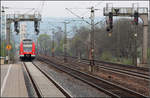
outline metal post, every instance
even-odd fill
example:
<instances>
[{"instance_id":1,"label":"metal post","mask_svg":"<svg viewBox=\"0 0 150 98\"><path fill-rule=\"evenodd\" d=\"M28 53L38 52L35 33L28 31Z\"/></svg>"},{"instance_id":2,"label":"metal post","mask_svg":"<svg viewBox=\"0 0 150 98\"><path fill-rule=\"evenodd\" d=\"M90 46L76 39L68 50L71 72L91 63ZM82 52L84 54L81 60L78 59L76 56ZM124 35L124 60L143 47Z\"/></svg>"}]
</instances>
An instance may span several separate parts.
<instances>
[{"instance_id":1,"label":"metal post","mask_svg":"<svg viewBox=\"0 0 150 98\"><path fill-rule=\"evenodd\" d=\"M65 32L64 39L64 62L67 62L67 56L66 58L67 54L67 52L66 54L67 50L67 34L66 29L67 31L67 25L66 27L67 23L65 21L64 24L64 34Z\"/></svg>"},{"instance_id":2,"label":"metal post","mask_svg":"<svg viewBox=\"0 0 150 98\"><path fill-rule=\"evenodd\" d=\"M37 38L37 56L39 54L38 43L38 35Z\"/></svg>"},{"instance_id":3,"label":"metal post","mask_svg":"<svg viewBox=\"0 0 150 98\"><path fill-rule=\"evenodd\" d=\"M6 20L4 8L2 5L2 9L1 13L2 11L1 15L2 13L1 17L2 15L1 20L1 25L2 23L1 28L1 40L5 42L6 38L5 40L5 37L6 35L5 34L6 32ZM4 57L5 53L4 55L5 51L4 42L3 44L3 52L2 54ZM2 43L0 43L1 45L2 47ZM2 36L4 35L5 35L5 36ZM3 28L4 28L4 29L3 30Z\"/></svg>"},{"instance_id":4,"label":"metal post","mask_svg":"<svg viewBox=\"0 0 150 98\"><path fill-rule=\"evenodd\" d=\"M133 57L134 61L133 59L134 63L133 61L134 65L138 66L137 65L137 35L138 29L138 25L135 25L134 38L134 59Z\"/></svg>"},{"instance_id":5,"label":"metal post","mask_svg":"<svg viewBox=\"0 0 150 98\"><path fill-rule=\"evenodd\" d=\"M53 36L52 43L52 57L54 57L54 28L52 31Z\"/></svg>"},{"instance_id":6,"label":"metal post","mask_svg":"<svg viewBox=\"0 0 150 98\"><path fill-rule=\"evenodd\" d=\"M94 24L95 26L94 21L94 7L91 7L91 26L90 39L90 50L89 57L90 61L91 71L93 71L94 59Z\"/></svg>"},{"instance_id":7,"label":"metal post","mask_svg":"<svg viewBox=\"0 0 150 98\"><path fill-rule=\"evenodd\" d=\"M120 62L121 57L120 59L121 56L120 55L120 46L119 48L120 44L120 32L118 31L120 31L119 27L120 23L120 20L118 20L117 25L117 29L118 27L117 31L118 35L117 33L117 57L118 55L117 60Z\"/></svg>"},{"instance_id":8,"label":"metal post","mask_svg":"<svg viewBox=\"0 0 150 98\"><path fill-rule=\"evenodd\" d=\"M7 26L6 30L7 28L6 32L7 30L6 35L6 39L7 43L6 41L7 45L10 45L10 23L12 23L8 20L6 20L7 22L6 26ZM7 54L8 64L10 61L10 54L9 50L7 50Z\"/></svg>"},{"instance_id":9,"label":"metal post","mask_svg":"<svg viewBox=\"0 0 150 98\"><path fill-rule=\"evenodd\" d=\"M142 51L143 49L142 53L143 51L142 55L143 53L142 58L142 63L145 64L147 63L147 51L148 45L147 47L148 43L148 26L144 25L143 32L144 30L143 35L143 47Z\"/></svg>"},{"instance_id":10,"label":"metal post","mask_svg":"<svg viewBox=\"0 0 150 98\"><path fill-rule=\"evenodd\" d=\"M146 64L147 62L147 56L148 42L148 14L144 15L140 15L141 19L142 17L143 23L143 41L142 54L142 64Z\"/></svg>"}]
</instances>

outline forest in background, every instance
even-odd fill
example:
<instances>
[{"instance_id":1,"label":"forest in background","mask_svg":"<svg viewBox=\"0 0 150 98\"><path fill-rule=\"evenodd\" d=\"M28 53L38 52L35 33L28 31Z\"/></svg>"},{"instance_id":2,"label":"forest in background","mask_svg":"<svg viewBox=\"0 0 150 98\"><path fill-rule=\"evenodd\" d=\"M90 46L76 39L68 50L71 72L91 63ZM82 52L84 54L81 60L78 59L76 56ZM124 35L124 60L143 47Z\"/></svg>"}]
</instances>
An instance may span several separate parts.
<instances>
[{"instance_id":1,"label":"forest in background","mask_svg":"<svg viewBox=\"0 0 150 98\"><path fill-rule=\"evenodd\" d=\"M135 46L134 33L137 32L137 55L140 59L141 58L142 44L143 33L142 23L139 23L138 27L133 26L133 20L123 18L113 22L113 28L112 37L108 36L108 32L106 31L106 27L105 23L102 23L96 26L95 27L95 59L100 60L113 62L117 62L127 64L132 64L133 62L132 58L134 53ZM72 38L68 38L67 47L67 54L70 56L81 56L79 57L88 59L88 57L90 46L90 41L89 34L91 30L90 24L85 26L78 27L74 26L73 25L72 30L75 34ZM51 36L47 34L40 34L38 38L38 49L37 51L46 55L51 55L52 45L52 36ZM62 28L58 28L54 35L54 41L55 55L63 55L64 38L64 33ZM6 41L1 39L0 56L6 56ZM148 31L148 61L150 64L150 26L149 24ZM12 56L11 57L12 59L15 54L16 56L15 41L12 37L11 44L13 48L10 51ZM150 20L149 23L150 25Z\"/></svg>"},{"instance_id":2,"label":"forest in background","mask_svg":"<svg viewBox=\"0 0 150 98\"><path fill-rule=\"evenodd\" d=\"M124 18L123 18L113 22L113 29L112 36L108 36L108 32L106 31L106 27L105 23L101 23L100 25L96 26L95 27L95 59L100 60L106 61L115 62L126 64L133 64L133 56L135 52L135 47L138 47L137 48L137 57L140 58L141 58L142 54L141 53L142 49L142 45L143 31L142 23L139 23L138 27L135 26L133 20ZM78 28L75 26L72 27L72 31L76 33L75 34L72 38L68 38L67 47L67 55L72 56L74 56L88 59L88 57L90 46L90 41L89 34L91 30L90 25L88 26L82 26L79 28ZM63 33L60 27L59 30L56 32L55 33L54 37L55 37L54 41L55 47L55 55L63 55L63 51L64 35L64 31ZM52 43L51 39L47 44L45 40L45 46L43 46L41 40L40 41L39 39L40 43L39 47L46 47L43 50L39 48L41 52L45 53L47 55L51 55ZM150 64L150 26L149 24L148 33L148 60ZM135 38L134 33L136 32L137 34L137 42L136 44L135 42ZM45 35L49 36L50 35L44 34L41 35ZM45 39L46 41L46 38L42 38ZM39 38L40 40L40 35Z\"/></svg>"}]
</instances>

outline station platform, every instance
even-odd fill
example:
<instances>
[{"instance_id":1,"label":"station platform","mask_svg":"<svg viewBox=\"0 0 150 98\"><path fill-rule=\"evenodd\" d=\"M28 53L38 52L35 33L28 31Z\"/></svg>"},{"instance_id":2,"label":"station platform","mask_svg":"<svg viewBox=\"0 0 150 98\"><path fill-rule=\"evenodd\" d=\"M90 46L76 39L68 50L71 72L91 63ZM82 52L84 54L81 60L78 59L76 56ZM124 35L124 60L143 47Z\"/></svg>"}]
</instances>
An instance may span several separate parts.
<instances>
[{"instance_id":1,"label":"station platform","mask_svg":"<svg viewBox=\"0 0 150 98\"><path fill-rule=\"evenodd\" d=\"M27 89L25 83L24 77L23 74L22 65L20 64L2 64L4 65L0 65L1 71L1 97L28 97L28 94Z\"/></svg>"},{"instance_id":2,"label":"station platform","mask_svg":"<svg viewBox=\"0 0 150 98\"><path fill-rule=\"evenodd\" d=\"M26 65L33 78L36 82L36 83L38 86L38 87L40 90L44 98L45 97L54 97L65 98L64 94L50 81L47 79L48 78L44 76L31 62L26 62Z\"/></svg>"},{"instance_id":3,"label":"station platform","mask_svg":"<svg viewBox=\"0 0 150 98\"><path fill-rule=\"evenodd\" d=\"M18 64L4 64L0 65L1 73L0 72L1 78L1 97L16 97L20 98L21 97L28 97L30 96L27 85L26 86L26 81L24 75L25 74L23 68L24 68L22 63L20 62L16 63ZM46 97L65 97L61 91L51 82L36 68L31 64L33 63L27 62L27 66L30 72L37 84L41 91L43 96Z\"/></svg>"}]
</instances>

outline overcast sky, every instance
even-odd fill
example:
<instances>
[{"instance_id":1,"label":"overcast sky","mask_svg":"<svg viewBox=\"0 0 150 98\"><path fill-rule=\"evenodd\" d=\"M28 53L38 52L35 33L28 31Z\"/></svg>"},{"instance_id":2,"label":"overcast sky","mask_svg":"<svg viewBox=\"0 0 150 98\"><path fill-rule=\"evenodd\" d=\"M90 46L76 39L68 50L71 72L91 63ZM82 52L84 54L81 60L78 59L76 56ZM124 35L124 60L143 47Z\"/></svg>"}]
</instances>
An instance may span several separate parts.
<instances>
[{"instance_id":1,"label":"overcast sky","mask_svg":"<svg viewBox=\"0 0 150 98\"><path fill-rule=\"evenodd\" d=\"M89 17L90 10L86 9L92 6L96 6L94 7L101 10L96 11L95 16L102 16L103 14L103 7L105 7L108 2L113 4L114 7L132 7L132 3L139 3L139 7L149 7L149 2L147 1L3 1L1 2L2 6L10 7L7 9L7 13L8 12L14 13L13 12L21 13L19 12L26 13L32 12L32 10L27 8L33 8L37 9L41 12L43 17L75 17L75 16L68 12L65 8L72 8L71 10L75 13L80 16L87 16ZM82 8L80 9L73 9L75 8ZM42 6L43 4L43 8ZM25 8L27 9L24 9Z\"/></svg>"}]
</instances>

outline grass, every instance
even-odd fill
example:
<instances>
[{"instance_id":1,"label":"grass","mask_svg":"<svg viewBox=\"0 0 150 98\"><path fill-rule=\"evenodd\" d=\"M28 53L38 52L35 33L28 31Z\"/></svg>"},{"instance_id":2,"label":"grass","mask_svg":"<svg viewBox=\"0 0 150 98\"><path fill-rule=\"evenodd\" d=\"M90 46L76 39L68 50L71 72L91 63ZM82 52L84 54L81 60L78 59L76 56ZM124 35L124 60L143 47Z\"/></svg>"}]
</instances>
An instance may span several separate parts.
<instances>
[{"instance_id":1,"label":"grass","mask_svg":"<svg viewBox=\"0 0 150 98\"><path fill-rule=\"evenodd\" d=\"M107 51L105 52L103 52L101 58L100 56L100 60L111 62L115 63L124 64L132 65L132 59L130 58L121 58L113 57L111 53Z\"/></svg>"}]
</instances>

